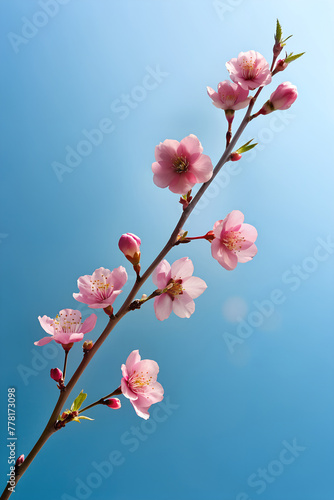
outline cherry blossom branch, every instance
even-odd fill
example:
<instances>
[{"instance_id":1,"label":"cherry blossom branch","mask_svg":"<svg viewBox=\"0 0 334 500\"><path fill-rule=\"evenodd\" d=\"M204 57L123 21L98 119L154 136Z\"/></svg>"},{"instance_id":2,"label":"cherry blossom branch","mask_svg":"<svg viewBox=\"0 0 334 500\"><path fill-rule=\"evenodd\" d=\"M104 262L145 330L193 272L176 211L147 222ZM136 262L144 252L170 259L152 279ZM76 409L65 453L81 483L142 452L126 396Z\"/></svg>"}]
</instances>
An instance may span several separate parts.
<instances>
[{"instance_id":1,"label":"cherry blossom branch","mask_svg":"<svg viewBox=\"0 0 334 500\"><path fill-rule=\"evenodd\" d=\"M172 233L166 244L141 277L137 273L137 279L128 295L119 310L115 315L110 317L109 321L103 332L90 350L85 352L84 357L70 380L60 395L49 420L43 432L33 448L22 464L18 467L15 479L15 485L19 481L34 459L49 438L58 430L55 425L63 407L79 379L91 360L114 328L117 324L129 310L129 307L140 289L151 275L156 267L164 258L177 242L178 235L193 210L201 198L223 166L228 160L237 142L250 120L250 116L256 100L262 89L261 86L251 100L246 113L239 127L214 169L213 174L210 180L203 184L193 199L183 212ZM7 500L10 496L12 492L9 490L7 485L1 497L1 500Z\"/></svg>"},{"instance_id":2,"label":"cherry blossom branch","mask_svg":"<svg viewBox=\"0 0 334 500\"><path fill-rule=\"evenodd\" d=\"M40 437L31 451L24 461L17 461L15 480L15 485L28 468L48 439L68 422L75 419L79 414L98 404L107 404L105 399L120 393L120 388L107 396L89 405L80 411L67 411L69 417L59 418L62 409L76 384L92 359L116 325L129 311L139 308L142 303L167 291L168 287L161 290L156 290L148 297L134 300L139 291L158 265L175 245L186 241L179 238L181 230L199 201L227 161L239 159L241 154L232 153L237 142L250 121L261 114L267 114L277 109L288 109L297 97L295 87L288 83L281 84L271 96L258 113L251 115L255 103L264 85L270 83L269 76L265 70L261 82L257 83L258 89L253 98L247 97L248 91L238 89L239 97L235 96L237 107L227 107L222 94L222 102L219 103L220 96L208 87L208 93L215 103L224 110L229 124L226 136L226 148L213 171L211 178L201 186L194 198L190 197L190 191L182 203L184 209L170 237L165 245L141 277L140 274L140 254L138 237L129 233L123 236L119 244L121 250L132 264L137 276L134 285L115 316L111 305L104 309L109 316L109 321L100 336L92 347L84 348L84 354L81 362L67 385L62 385L66 372L68 349L65 354L63 379L59 379L60 394L54 409ZM273 60L269 73L273 76L275 72L274 67L277 57L282 49L286 40L282 40L281 26L277 23ZM234 136L232 137L232 123L235 109L240 109L248 104L248 108L244 117ZM188 168L188 162L182 156L173 167L178 175ZM234 66L238 61L234 59L227 64L229 71L239 78L244 79L243 74L237 74L240 70ZM280 67L279 71L283 71L289 62L298 58L302 53L295 56L291 54ZM7 485L0 499L5 500L9 498L13 490ZM96 316L94 321L90 316L85 322L89 321L89 331L95 326ZM249 141L241 148L244 152L254 147ZM250 55L251 51L244 56L250 57L250 67L255 64ZM44 345L46 339L41 339L36 345ZM195 237L188 240L205 238L210 232L202 237ZM55 374L51 377L55 379L62 374L59 369L60 374ZM229 83L232 93L237 91ZM265 59L260 54L256 53L260 60Z\"/></svg>"}]
</instances>

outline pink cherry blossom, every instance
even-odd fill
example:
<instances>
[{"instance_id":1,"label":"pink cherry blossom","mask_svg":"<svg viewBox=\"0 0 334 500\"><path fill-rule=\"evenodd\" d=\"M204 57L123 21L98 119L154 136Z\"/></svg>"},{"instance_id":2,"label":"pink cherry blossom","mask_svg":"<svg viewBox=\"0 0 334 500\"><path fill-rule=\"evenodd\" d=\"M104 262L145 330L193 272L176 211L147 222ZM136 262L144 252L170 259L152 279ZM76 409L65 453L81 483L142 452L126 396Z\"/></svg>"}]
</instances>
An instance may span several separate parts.
<instances>
[{"instance_id":1,"label":"pink cherry blossom","mask_svg":"<svg viewBox=\"0 0 334 500\"><path fill-rule=\"evenodd\" d=\"M155 361L146 359L147 360L142 360L138 350L134 350L128 357L126 363L121 366L123 377L121 381L121 389L124 396L128 398L136 411L137 415L145 419L145 420L149 418L148 410L152 404L159 402L163 399L163 395L164 391L162 386L157 380L157 375L159 371L159 366Z\"/></svg>"},{"instance_id":2,"label":"pink cherry blossom","mask_svg":"<svg viewBox=\"0 0 334 500\"><path fill-rule=\"evenodd\" d=\"M165 260L159 263L154 272L152 278L155 285L161 290L168 289L163 293L154 299L154 305L155 313L158 320L162 321L168 318L172 311L178 316L182 318L189 318L195 310L195 306L194 299L203 293L207 287L206 283L202 279L192 276L194 269L193 263L187 256L174 262L172 266Z\"/></svg>"},{"instance_id":3,"label":"pink cherry blossom","mask_svg":"<svg viewBox=\"0 0 334 500\"><path fill-rule=\"evenodd\" d=\"M112 305L116 298L122 291L121 289L125 284L127 280L127 274L124 267L121 266L111 271L102 267L94 271L92 275L81 276L77 282L80 293L74 293L73 296L77 301L85 303L91 308L106 308Z\"/></svg>"},{"instance_id":4,"label":"pink cherry blossom","mask_svg":"<svg viewBox=\"0 0 334 500\"><path fill-rule=\"evenodd\" d=\"M213 166L209 156L202 154L203 149L201 143L195 135L192 134L178 142L177 140L166 140L155 147L155 154L156 162L152 163L153 179L154 183L159 187L164 188L168 187L174 193L184 195L197 183L203 183L207 181L211 178L213 170Z\"/></svg>"},{"instance_id":5,"label":"pink cherry blossom","mask_svg":"<svg viewBox=\"0 0 334 500\"><path fill-rule=\"evenodd\" d=\"M63 347L82 340L85 334L91 331L95 326L97 318L96 314L91 314L82 324L81 320L82 318L79 310L65 309L59 312L55 319L50 318L45 315L42 317L38 317L40 323L42 327L51 337L45 337L34 343L35 345L42 346L54 340L58 343L63 345Z\"/></svg>"},{"instance_id":6,"label":"pink cherry blossom","mask_svg":"<svg viewBox=\"0 0 334 500\"><path fill-rule=\"evenodd\" d=\"M140 261L140 249L141 241L139 237L131 233L127 233L122 235L120 239L118 244L120 249L128 260L134 265L137 265Z\"/></svg>"},{"instance_id":7,"label":"pink cherry blossom","mask_svg":"<svg viewBox=\"0 0 334 500\"><path fill-rule=\"evenodd\" d=\"M244 215L239 210L234 210L223 220L217 221L213 228L215 238L212 242L211 247L212 256L227 270L233 270L236 266L238 262L244 263L249 261L257 254L257 248L254 243L257 237L257 230L253 226L243 223L244 219Z\"/></svg>"},{"instance_id":8,"label":"pink cherry blossom","mask_svg":"<svg viewBox=\"0 0 334 500\"><path fill-rule=\"evenodd\" d=\"M209 96L212 100L213 105L217 107L226 111L229 110L238 110L247 107L252 97L248 97L249 90L242 87L236 83L234 83L227 81L223 81L218 84L218 93L214 91L211 87L207 87L207 92Z\"/></svg>"},{"instance_id":9,"label":"pink cherry blossom","mask_svg":"<svg viewBox=\"0 0 334 500\"><path fill-rule=\"evenodd\" d=\"M278 86L276 90L272 93L269 100L264 104L262 108L258 114L268 114L276 110L285 110L290 108L297 98L298 94L296 86L295 86L289 82L284 82Z\"/></svg>"},{"instance_id":10,"label":"pink cherry blossom","mask_svg":"<svg viewBox=\"0 0 334 500\"><path fill-rule=\"evenodd\" d=\"M256 89L257 87L266 85L270 83L272 79L269 64L261 54L253 50L246 52L241 52L237 58L233 58L225 64L230 74L232 81L239 84L242 88L252 90Z\"/></svg>"}]
</instances>

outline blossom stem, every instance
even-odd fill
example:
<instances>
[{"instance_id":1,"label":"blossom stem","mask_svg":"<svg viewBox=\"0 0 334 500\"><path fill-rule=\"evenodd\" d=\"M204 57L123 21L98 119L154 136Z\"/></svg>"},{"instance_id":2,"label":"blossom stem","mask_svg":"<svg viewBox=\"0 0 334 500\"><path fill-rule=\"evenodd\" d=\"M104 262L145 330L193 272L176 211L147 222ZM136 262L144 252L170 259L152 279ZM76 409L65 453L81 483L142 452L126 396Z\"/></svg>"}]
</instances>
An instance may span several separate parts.
<instances>
[{"instance_id":1,"label":"blossom stem","mask_svg":"<svg viewBox=\"0 0 334 500\"><path fill-rule=\"evenodd\" d=\"M89 405L82 409L78 412L79 414L95 406L100 404L104 404L104 401L109 398L113 396L120 395L122 392L120 387L119 387L111 393L101 398L95 402Z\"/></svg>"},{"instance_id":2,"label":"blossom stem","mask_svg":"<svg viewBox=\"0 0 334 500\"><path fill-rule=\"evenodd\" d=\"M232 136L232 122L228 122L228 130L226 134L226 149L230 143Z\"/></svg>"},{"instance_id":3,"label":"blossom stem","mask_svg":"<svg viewBox=\"0 0 334 500\"><path fill-rule=\"evenodd\" d=\"M109 321L102 333L90 350L86 352L84 357L63 391L61 392L54 409L40 437L31 451L20 466L17 474L15 478L15 485L19 481L34 459L49 438L58 430L55 426L59 415L64 405L82 374L96 353L117 324L129 310L129 307L140 289L150 276L156 267L164 258L174 246L177 241L178 236L185 223L201 198L213 181L223 166L228 160L236 144L244 130L250 121L251 113L257 98L263 87L260 87L253 98L251 99L245 115L240 125L215 167L212 176L209 181L203 184L195 196L183 212L166 244L141 277L138 277L131 290L118 311L114 316L110 316ZM5 488L0 500L7 500L11 494L8 483Z\"/></svg>"},{"instance_id":4,"label":"blossom stem","mask_svg":"<svg viewBox=\"0 0 334 500\"><path fill-rule=\"evenodd\" d=\"M277 58L278 57L274 55L273 58L270 70L272 72L272 76L274 76L275 72L273 72L274 66Z\"/></svg>"},{"instance_id":5,"label":"blossom stem","mask_svg":"<svg viewBox=\"0 0 334 500\"><path fill-rule=\"evenodd\" d=\"M202 236L194 237L188 237L188 235L186 239L189 240L195 240L202 239L206 239L206 235Z\"/></svg>"},{"instance_id":6,"label":"blossom stem","mask_svg":"<svg viewBox=\"0 0 334 500\"><path fill-rule=\"evenodd\" d=\"M67 361L69 350L65 350L64 366L63 369L63 382L65 382L66 371L67 365Z\"/></svg>"},{"instance_id":7,"label":"blossom stem","mask_svg":"<svg viewBox=\"0 0 334 500\"><path fill-rule=\"evenodd\" d=\"M129 306L129 311L132 310L140 309L141 305L145 303L149 300L158 296L165 292L163 292L163 290L158 289L153 292L152 293L152 294L145 298L134 300Z\"/></svg>"}]
</instances>

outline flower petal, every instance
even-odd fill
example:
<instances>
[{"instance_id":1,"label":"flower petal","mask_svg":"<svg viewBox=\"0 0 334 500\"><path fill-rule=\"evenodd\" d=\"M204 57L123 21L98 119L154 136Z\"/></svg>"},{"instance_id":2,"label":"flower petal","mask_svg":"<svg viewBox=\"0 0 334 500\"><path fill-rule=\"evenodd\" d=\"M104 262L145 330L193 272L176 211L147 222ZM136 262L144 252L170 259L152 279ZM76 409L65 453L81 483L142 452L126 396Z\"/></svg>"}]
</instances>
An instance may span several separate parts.
<instances>
[{"instance_id":1,"label":"flower petal","mask_svg":"<svg viewBox=\"0 0 334 500\"><path fill-rule=\"evenodd\" d=\"M249 261L253 259L253 258L257 253L258 250L255 244L252 245L252 246L247 249L243 250L241 250L238 254L238 260L240 263L244 263Z\"/></svg>"},{"instance_id":2,"label":"flower petal","mask_svg":"<svg viewBox=\"0 0 334 500\"><path fill-rule=\"evenodd\" d=\"M214 239L211 245L211 249L212 255L225 269L229 270L233 270L236 266L238 262L238 259L235 253L228 250L225 247L218 239Z\"/></svg>"},{"instance_id":3,"label":"flower petal","mask_svg":"<svg viewBox=\"0 0 334 500\"><path fill-rule=\"evenodd\" d=\"M83 333L75 333L61 332L57 332L59 333L55 333L54 337L53 337L56 342L61 344L63 345L71 343L80 341L83 339L84 335Z\"/></svg>"},{"instance_id":4,"label":"flower petal","mask_svg":"<svg viewBox=\"0 0 334 500\"><path fill-rule=\"evenodd\" d=\"M179 142L176 140L171 140L167 139L162 143L161 143L155 147L155 158L158 163L161 160L170 162L172 158L176 155L178 146L179 146Z\"/></svg>"},{"instance_id":5,"label":"flower petal","mask_svg":"<svg viewBox=\"0 0 334 500\"><path fill-rule=\"evenodd\" d=\"M233 108L234 110L238 110L243 109L248 106L252 97L250 97L252 96L248 97L243 101L236 104L234 104Z\"/></svg>"},{"instance_id":6,"label":"flower petal","mask_svg":"<svg viewBox=\"0 0 334 500\"><path fill-rule=\"evenodd\" d=\"M197 182L206 182L212 177L213 171L213 166L210 157L207 155L202 154L190 167L189 170L191 172L196 176Z\"/></svg>"},{"instance_id":7,"label":"flower petal","mask_svg":"<svg viewBox=\"0 0 334 500\"><path fill-rule=\"evenodd\" d=\"M240 231L242 236L248 241L255 242L257 238L258 234L258 233L255 227L249 224L242 224Z\"/></svg>"},{"instance_id":8,"label":"flower petal","mask_svg":"<svg viewBox=\"0 0 334 500\"><path fill-rule=\"evenodd\" d=\"M172 304L174 313L181 318L189 318L193 313L195 310L195 304L191 297L185 292L183 292L183 294L176 297Z\"/></svg>"},{"instance_id":9,"label":"flower petal","mask_svg":"<svg viewBox=\"0 0 334 500\"><path fill-rule=\"evenodd\" d=\"M228 214L224 220L224 229L225 231L229 231L236 227L241 225L243 223L244 219L244 215L241 211L237 210L234 210Z\"/></svg>"},{"instance_id":10,"label":"flower petal","mask_svg":"<svg viewBox=\"0 0 334 500\"><path fill-rule=\"evenodd\" d=\"M128 372L125 364L122 364L121 367L122 374L124 379L126 380L124 381L127 381L129 377L129 373Z\"/></svg>"},{"instance_id":11,"label":"flower petal","mask_svg":"<svg viewBox=\"0 0 334 500\"><path fill-rule=\"evenodd\" d=\"M138 364L141 360L141 356L139 354L139 350L133 350L128 357L126 361L126 368L129 374L131 374L133 370L134 365Z\"/></svg>"},{"instance_id":12,"label":"flower petal","mask_svg":"<svg viewBox=\"0 0 334 500\"><path fill-rule=\"evenodd\" d=\"M45 315L42 317L38 317L40 324L45 331L51 335L55 334L54 333L54 329L53 325L54 321L53 319L48 317Z\"/></svg>"},{"instance_id":13,"label":"flower petal","mask_svg":"<svg viewBox=\"0 0 334 500\"><path fill-rule=\"evenodd\" d=\"M138 397L135 393L132 392L124 378L122 378L121 383L121 389L124 396L131 400L135 400L139 398Z\"/></svg>"},{"instance_id":14,"label":"flower petal","mask_svg":"<svg viewBox=\"0 0 334 500\"><path fill-rule=\"evenodd\" d=\"M124 286L127 281L128 277L126 270L123 266L119 266L119 267L113 270L108 278L107 282L113 285L115 291L120 289Z\"/></svg>"},{"instance_id":15,"label":"flower petal","mask_svg":"<svg viewBox=\"0 0 334 500\"><path fill-rule=\"evenodd\" d=\"M95 301L99 299L98 298L94 296L91 300L87 300L85 296L84 303L85 303L91 308L95 309L96 308L103 308L103 309L109 306L110 305L112 305L116 298L121 292L122 294L122 290L118 290L113 292L110 296L101 302L97 302Z\"/></svg>"},{"instance_id":16,"label":"flower petal","mask_svg":"<svg viewBox=\"0 0 334 500\"><path fill-rule=\"evenodd\" d=\"M136 405L144 407L148 407L152 404L154 404L161 401L163 398L164 391L160 383L156 382L154 384L150 384L150 386L147 386L147 390L142 394L138 394L138 398L136 401Z\"/></svg>"},{"instance_id":17,"label":"flower petal","mask_svg":"<svg viewBox=\"0 0 334 500\"><path fill-rule=\"evenodd\" d=\"M172 164L170 162L170 165L166 165L161 163L156 162L152 164L152 170L154 174L153 179L154 184L158 187L162 188L166 188L171 182L175 176L175 172L172 168Z\"/></svg>"},{"instance_id":18,"label":"flower petal","mask_svg":"<svg viewBox=\"0 0 334 500\"><path fill-rule=\"evenodd\" d=\"M40 346L41 346L45 345L53 340L53 337L45 337L43 338L38 341L34 342L35 345Z\"/></svg>"},{"instance_id":19,"label":"flower petal","mask_svg":"<svg viewBox=\"0 0 334 500\"><path fill-rule=\"evenodd\" d=\"M184 288L186 292L192 299L196 298L202 294L205 290L207 287L205 281L200 278L192 276L183 280L182 285Z\"/></svg>"},{"instance_id":20,"label":"flower petal","mask_svg":"<svg viewBox=\"0 0 334 500\"><path fill-rule=\"evenodd\" d=\"M220 238L223 230L224 225L224 221L223 220L219 220L214 224L213 229L214 235L216 238Z\"/></svg>"},{"instance_id":21,"label":"flower petal","mask_svg":"<svg viewBox=\"0 0 334 500\"><path fill-rule=\"evenodd\" d=\"M131 403L137 415L146 420L149 419L150 416L147 410L148 410L149 406L148 407L144 407L136 404L136 401L131 400Z\"/></svg>"},{"instance_id":22,"label":"flower petal","mask_svg":"<svg viewBox=\"0 0 334 500\"><path fill-rule=\"evenodd\" d=\"M172 311L172 299L167 295L169 294L163 294L154 299L154 308L156 316L158 320L162 321L168 318L170 315Z\"/></svg>"},{"instance_id":23,"label":"flower petal","mask_svg":"<svg viewBox=\"0 0 334 500\"><path fill-rule=\"evenodd\" d=\"M84 289L90 292L91 290L92 275L85 275L80 277L79 278L77 281L77 285L79 289L80 290Z\"/></svg>"},{"instance_id":24,"label":"flower petal","mask_svg":"<svg viewBox=\"0 0 334 500\"><path fill-rule=\"evenodd\" d=\"M97 320L97 316L93 313L84 321L80 329L80 332L85 334L86 333L87 333L94 329Z\"/></svg>"},{"instance_id":25,"label":"flower petal","mask_svg":"<svg viewBox=\"0 0 334 500\"><path fill-rule=\"evenodd\" d=\"M171 269L171 277L175 280L180 279L184 279L189 277L192 276L192 275L194 271L194 267L192 261L188 257L184 257L180 259L179 259L172 264Z\"/></svg>"},{"instance_id":26,"label":"flower petal","mask_svg":"<svg viewBox=\"0 0 334 500\"><path fill-rule=\"evenodd\" d=\"M145 359L138 362L133 365L131 372L137 371L138 372L142 372L148 377L152 377L153 382L155 382L157 378L157 376L159 372L159 365L153 360Z\"/></svg>"},{"instance_id":27,"label":"flower petal","mask_svg":"<svg viewBox=\"0 0 334 500\"><path fill-rule=\"evenodd\" d=\"M213 102L211 103L217 107L217 108L224 109L224 105L221 100L217 92L214 91L211 87L207 87L207 92L209 96L212 100Z\"/></svg>"},{"instance_id":28,"label":"flower petal","mask_svg":"<svg viewBox=\"0 0 334 500\"><path fill-rule=\"evenodd\" d=\"M203 148L198 138L194 134L190 134L190 135L181 140L180 145L177 151L178 155L182 156L186 156L189 162L191 163L197 160L200 156L203 151Z\"/></svg>"},{"instance_id":29,"label":"flower petal","mask_svg":"<svg viewBox=\"0 0 334 500\"><path fill-rule=\"evenodd\" d=\"M179 174L176 174L171 182L170 181L169 187L170 191L174 193L183 195L187 193L197 182L197 179L195 175L189 170L187 172Z\"/></svg>"},{"instance_id":30,"label":"flower petal","mask_svg":"<svg viewBox=\"0 0 334 500\"><path fill-rule=\"evenodd\" d=\"M157 266L153 272L152 276L152 280L155 285L160 289L164 289L166 286L170 278L171 267L167 260L163 259Z\"/></svg>"},{"instance_id":31,"label":"flower petal","mask_svg":"<svg viewBox=\"0 0 334 500\"><path fill-rule=\"evenodd\" d=\"M92 292L83 291L85 292L73 293L73 295L74 299L80 302L84 303L88 305L93 304L96 299L97 298L90 293ZM89 296L88 294L89 292Z\"/></svg>"}]
</instances>

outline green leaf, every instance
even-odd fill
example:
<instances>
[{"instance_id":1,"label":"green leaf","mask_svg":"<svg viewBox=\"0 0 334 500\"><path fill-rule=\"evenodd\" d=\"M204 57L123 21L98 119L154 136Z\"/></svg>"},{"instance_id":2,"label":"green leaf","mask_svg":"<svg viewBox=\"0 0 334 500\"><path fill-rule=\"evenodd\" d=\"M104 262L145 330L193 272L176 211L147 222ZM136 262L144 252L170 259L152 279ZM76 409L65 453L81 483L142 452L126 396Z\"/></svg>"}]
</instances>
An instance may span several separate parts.
<instances>
[{"instance_id":1,"label":"green leaf","mask_svg":"<svg viewBox=\"0 0 334 500\"><path fill-rule=\"evenodd\" d=\"M87 395L86 393L83 393L83 389L72 404L70 409L71 411L75 411L79 410L81 406L85 399L86 399Z\"/></svg>"},{"instance_id":2,"label":"green leaf","mask_svg":"<svg viewBox=\"0 0 334 500\"><path fill-rule=\"evenodd\" d=\"M80 419L91 420L91 421L95 420L85 416L76 416L78 417L74 417L72 420L72 421L77 422L81 423L80 422Z\"/></svg>"},{"instance_id":3,"label":"green leaf","mask_svg":"<svg viewBox=\"0 0 334 500\"><path fill-rule=\"evenodd\" d=\"M278 19L277 18L276 31L275 38L275 42L277 43L281 42L282 34L282 29Z\"/></svg>"},{"instance_id":4,"label":"green leaf","mask_svg":"<svg viewBox=\"0 0 334 500\"><path fill-rule=\"evenodd\" d=\"M281 44L282 43L284 45L286 44L284 43L294 35L291 35L286 38L287 39L282 40Z\"/></svg>"},{"instance_id":5,"label":"green leaf","mask_svg":"<svg viewBox=\"0 0 334 500\"><path fill-rule=\"evenodd\" d=\"M289 54L284 60L284 62L288 64L294 61L300 57L304 54L306 53L304 52L302 53L301 53L293 55L293 53Z\"/></svg>"},{"instance_id":6,"label":"green leaf","mask_svg":"<svg viewBox=\"0 0 334 500\"><path fill-rule=\"evenodd\" d=\"M236 153L241 154L246 152L254 148L258 143L250 144L254 139L252 139L246 143L237 150Z\"/></svg>"}]
</instances>

